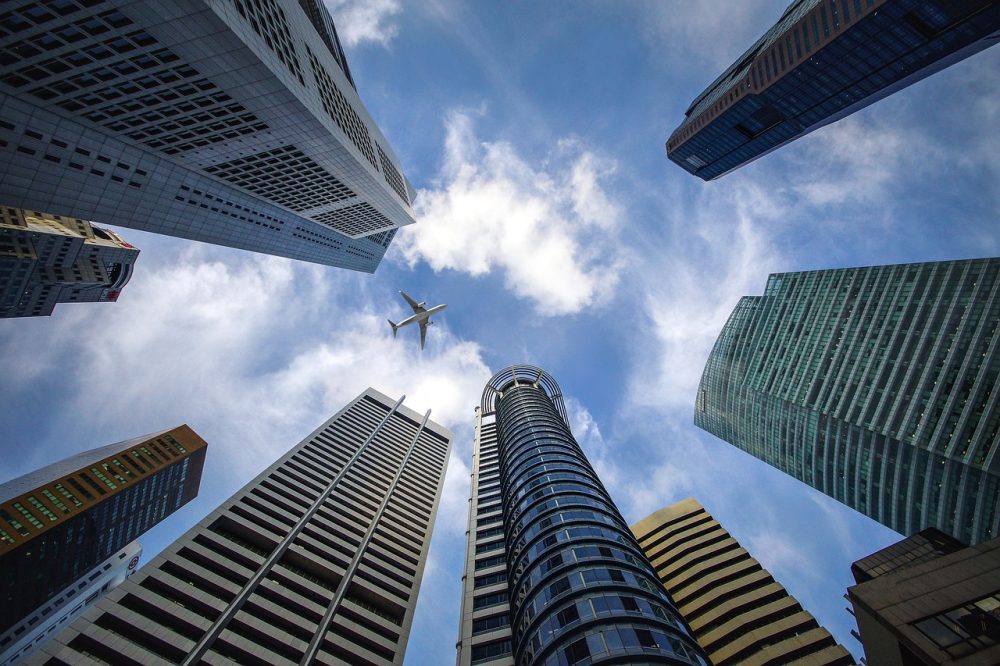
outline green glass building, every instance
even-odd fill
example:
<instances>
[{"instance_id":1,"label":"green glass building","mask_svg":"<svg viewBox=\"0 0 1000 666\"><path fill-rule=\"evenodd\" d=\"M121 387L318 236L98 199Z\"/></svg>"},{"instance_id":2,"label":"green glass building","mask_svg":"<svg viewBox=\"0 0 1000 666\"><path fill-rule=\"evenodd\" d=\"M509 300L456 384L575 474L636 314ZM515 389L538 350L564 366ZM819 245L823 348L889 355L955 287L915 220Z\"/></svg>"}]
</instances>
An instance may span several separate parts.
<instances>
[{"instance_id":1,"label":"green glass building","mask_svg":"<svg viewBox=\"0 0 1000 666\"><path fill-rule=\"evenodd\" d=\"M1000 519L1000 456L997 452L1000 429L1000 258L772 274L763 295L743 297L724 326L705 367L696 399L694 424L895 530L908 535L932 526L972 544L998 536Z\"/></svg>"}]
</instances>

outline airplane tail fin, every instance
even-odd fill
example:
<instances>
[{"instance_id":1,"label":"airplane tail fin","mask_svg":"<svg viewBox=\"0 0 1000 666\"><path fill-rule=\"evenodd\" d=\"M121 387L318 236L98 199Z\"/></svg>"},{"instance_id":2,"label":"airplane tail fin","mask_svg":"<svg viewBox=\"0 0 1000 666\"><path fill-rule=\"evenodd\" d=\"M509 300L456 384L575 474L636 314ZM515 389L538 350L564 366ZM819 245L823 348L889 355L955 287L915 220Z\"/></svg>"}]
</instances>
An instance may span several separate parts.
<instances>
[{"instance_id":1,"label":"airplane tail fin","mask_svg":"<svg viewBox=\"0 0 1000 666\"><path fill-rule=\"evenodd\" d=\"M392 327L393 337L396 338L396 336L398 328L397 324L396 324L390 320L387 320L391 327Z\"/></svg>"}]
</instances>

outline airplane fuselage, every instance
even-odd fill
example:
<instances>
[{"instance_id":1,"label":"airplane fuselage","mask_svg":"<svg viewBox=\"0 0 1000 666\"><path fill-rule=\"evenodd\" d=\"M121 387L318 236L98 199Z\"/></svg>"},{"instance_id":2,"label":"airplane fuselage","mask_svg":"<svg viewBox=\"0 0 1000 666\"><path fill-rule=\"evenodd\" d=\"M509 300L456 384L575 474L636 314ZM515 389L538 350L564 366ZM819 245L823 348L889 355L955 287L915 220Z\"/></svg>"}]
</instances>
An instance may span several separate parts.
<instances>
[{"instance_id":1,"label":"airplane fuselage","mask_svg":"<svg viewBox=\"0 0 1000 666\"><path fill-rule=\"evenodd\" d=\"M396 324L397 328L405 326L409 324L420 322L429 319L430 316L446 308L447 304L442 304L428 309L423 312L415 314L403 320Z\"/></svg>"}]
</instances>

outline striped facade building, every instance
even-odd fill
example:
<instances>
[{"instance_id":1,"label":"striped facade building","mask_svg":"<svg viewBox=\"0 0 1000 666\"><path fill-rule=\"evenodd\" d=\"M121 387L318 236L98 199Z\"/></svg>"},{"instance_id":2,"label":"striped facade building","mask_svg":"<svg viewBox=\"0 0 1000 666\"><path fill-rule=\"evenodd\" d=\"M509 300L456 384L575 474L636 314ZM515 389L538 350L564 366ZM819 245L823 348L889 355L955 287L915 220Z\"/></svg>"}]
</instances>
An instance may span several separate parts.
<instances>
[{"instance_id":1,"label":"striped facade building","mask_svg":"<svg viewBox=\"0 0 1000 666\"><path fill-rule=\"evenodd\" d=\"M856 664L851 654L824 629L696 500L690 498L662 509L639 521L631 528L655 569L662 583L714 666L782 664L794 663L800 666L847 666Z\"/></svg>"},{"instance_id":2,"label":"striped facade building","mask_svg":"<svg viewBox=\"0 0 1000 666\"><path fill-rule=\"evenodd\" d=\"M895 530L908 535L932 526L966 543L978 543L1000 534L1000 259L979 259L776 274L770 276L763 295L742 298L724 327L706 364L696 398L696 425Z\"/></svg>"},{"instance_id":3,"label":"striped facade building","mask_svg":"<svg viewBox=\"0 0 1000 666\"><path fill-rule=\"evenodd\" d=\"M348 664L364 666L402 663L450 448L451 433L420 414L372 389L368 389L83 615L33 657L29 664L105 664L147 666L170 664Z\"/></svg>"},{"instance_id":4,"label":"striped facade building","mask_svg":"<svg viewBox=\"0 0 1000 666\"><path fill-rule=\"evenodd\" d=\"M775 24L689 105L683 122L666 141L668 158L692 174L706 180L717 178L810 132L842 118L994 44L1000 36L1000 6L993 0L794 0Z\"/></svg>"},{"instance_id":5,"label":"striped facade building","mask_svg":"<svg viewBox=\"0 0 1000 666\"><path fill-rule=\"evenodd\" d=\"M372 273L399 227L415 222L410 202L415 194L392 150L358 96L332 20L320 0L20 0L4 3L0 13L0 182L2 204Z\"/></svg>"},{"instance_id":6,"label":"striped facade building","mask_svg":"<svg viewBox=\"0 0 1000 666\"><path fill-rule=\"evenodd\" d=\"M45 617L91 594L109 559L129 546L135 539L198 495L207 445L189 426L184 426L93 449L0 484L0 661L37 623L30 620L41 609L50 608Z\"/></svg>"},{"instance_id":7,"label":"striped facade building","mask_svg":"<svg viewBox=\"0 0 1000 666\"><path fill-rule=\"evenodd\" d=\"M707 662L670 601L627 526L572 435L559 386L549 374L532 366L512 366L498 372L487 384L477 413L466 559L457 658L457 665L512 666L632 663L706 666Z\"/></svg>"}]
</instances>

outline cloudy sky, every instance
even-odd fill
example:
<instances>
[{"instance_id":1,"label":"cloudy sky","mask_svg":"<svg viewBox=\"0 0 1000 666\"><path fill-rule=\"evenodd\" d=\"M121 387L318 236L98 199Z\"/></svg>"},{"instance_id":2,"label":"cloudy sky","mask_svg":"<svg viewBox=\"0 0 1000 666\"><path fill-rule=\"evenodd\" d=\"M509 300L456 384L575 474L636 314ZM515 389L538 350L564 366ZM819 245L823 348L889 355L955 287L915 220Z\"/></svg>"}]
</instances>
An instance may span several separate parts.
<instances>
[{"instance_id":1,"label":"cloudy sky","mask_svg":"<svg viewBox=\"0 0 1000 666\"><path fill-rule=\"evenodd\" d=\"M187 422L211 444L200 496L143 538L146 561L367 386L400 396L457 434L406 664L452 664L458 620L474 407L491 373L511 363L534 363L554 374L569 399L575 432L629 522L688 495L699 499L849 650L861 654L843 598L851 562L898 539L897 535L693 427L693 396L710 346L740 295L760 293L770 272L1000 255L1000 49L984 52L715 182L705 184L667 161L662 145L690 101L781 14L786 0L476 3L327 0L343 37L359 92L418 189L418 225L403 229L374 277L123 229L122 235L142 250L136 273L117 304L60 305L51 318L0 320L1 482L78 451ZM413 329L393 341L385 319L406 316L399 288L422 300L449 303L421 354Z\"/></svg>"}]
</instances>

